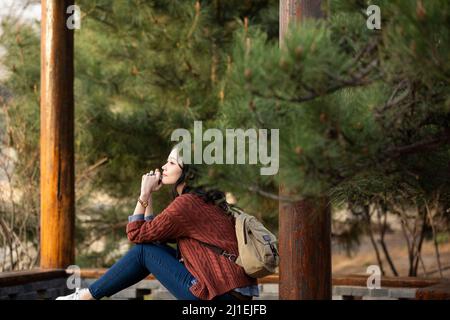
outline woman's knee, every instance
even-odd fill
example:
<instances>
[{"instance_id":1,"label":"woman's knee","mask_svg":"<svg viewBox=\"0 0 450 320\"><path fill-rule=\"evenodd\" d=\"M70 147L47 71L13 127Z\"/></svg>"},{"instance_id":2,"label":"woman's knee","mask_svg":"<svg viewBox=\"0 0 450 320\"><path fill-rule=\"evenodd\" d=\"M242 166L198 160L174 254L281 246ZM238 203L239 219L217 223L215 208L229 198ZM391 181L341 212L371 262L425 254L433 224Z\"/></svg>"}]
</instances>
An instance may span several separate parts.
<instances>
[{"instance_id":1,"label":"woman's knee","mask_svg":"<svg viewBox=\"0 0 450 320\"><path fill-rule=\"evenodd\" d=\"M164 243L143 243L140 247L140 253L142 254L141 257L171 257L176 258L176 250L170 246Z\"/></svg>"}]
</instances>

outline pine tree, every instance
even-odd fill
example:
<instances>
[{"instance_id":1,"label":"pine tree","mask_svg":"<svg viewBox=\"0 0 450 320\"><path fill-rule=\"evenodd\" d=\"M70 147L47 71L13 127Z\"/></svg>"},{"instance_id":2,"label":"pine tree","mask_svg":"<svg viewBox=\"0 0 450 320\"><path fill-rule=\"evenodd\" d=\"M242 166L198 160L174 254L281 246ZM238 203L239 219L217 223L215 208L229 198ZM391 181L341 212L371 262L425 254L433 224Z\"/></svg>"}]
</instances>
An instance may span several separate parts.
<instances>
[{"instance_id":1,"label":"pine tree","mask_svg":"<svg viewBox=\"0 0 450 320\"><path fill-rule=\"evenodd\" d=\"M366 208L386 214L397 214L412 210L422 223L423 235L433 219L427 219L426 213L431 212L448 220L449 180L449 97L448 22L449 6L445 2L403 1L379 1L382 14L382 30L369 30L366 26L366 9L370 3L363 1L329 1L324 11L329 15L324 21L310 21L291 31L284 50L279 50L277 41L272 41L256 26L242 29L236 39L232 60L233 69L226 83L227 90L221 110L221 118L225 125L264 128L280 128L280 174L272 177L259 177L256 172L242 168L231 173L229 178L257 184L252 188L260 194L275 193L281 180L294 197L313 198L329 194L335 208L349 208L358 213ZM419 259L415 251L409 261L414 265L409 275L415 275ZM235 186L243 194L248 194L248 184L242 183ZM356 214L353 221L361 221L361 214ZM359 235L362 228L352 228Z\"/></svg>"},{"instance_id":2,"label":"pine tree","mask_svg":"<svg viewBox=\"0 0 450 320\"><path fill-rule=\"evenodd\" d=\"M192 128L194 120L209 121L215 117L220 99L220 83L227 69L227 58L235 31L239 26L238 21L246 17L254 23L260 24L270 37L276 37L277 16L267 9L276 5L276 1L243 2L239 1L96 1L77 1L82 12L81 29L75 32L75 129L77 237L78 249L77 261L78 265L103 266L115 261L118 253L105 250L102 256L87 251L92 241L104 235L108 240L107 247L117 247L117 241L125 240L123 231L130 211L130 204L134 203L139 191L140 175L163 164L171 147L170 134L176 128ZM15 136L23 137L25 132L20 125L24 121L28 129L24 145L29 149L38 168L39 111L39 33L26 26L13 24L5 20L2 41L7 51L3 64L12 72L4 85L13 95L7 106L7 113L12 126L12 139L4 136L7 144L17 148ZM170 190L163 190L156 195L155 212L162 210L171 200ZM104 193L111 198L106 206L93 204L93 195ZM33 183L38 186L39 175L33 175ZM24 180L30 177L30 169L21 176ZM18 185L26 185L23 180Z\"/></svg>"}]
</instances>

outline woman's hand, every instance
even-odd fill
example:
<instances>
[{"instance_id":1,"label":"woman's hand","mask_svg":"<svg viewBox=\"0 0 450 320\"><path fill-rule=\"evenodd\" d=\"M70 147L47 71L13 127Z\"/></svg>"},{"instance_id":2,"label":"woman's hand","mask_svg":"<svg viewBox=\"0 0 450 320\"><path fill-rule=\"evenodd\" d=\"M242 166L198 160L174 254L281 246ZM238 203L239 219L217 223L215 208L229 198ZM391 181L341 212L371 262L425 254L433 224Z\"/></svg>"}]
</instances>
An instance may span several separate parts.
<instances>
[{"instance_id":1,"label":"woman's hand","mask_svg":"<svg viewBox=\"0 0 450 320\"><path fill-rule=\"evenodd\" d=\"M143 200L147 200L150 196L151 193L159 190L162 186L160 182L161 173L160 173L159 169L155 169L155 171L151 170L148 174L144 174L142 177L141 188L141 199Z\"/></svg>"}]
</instances>

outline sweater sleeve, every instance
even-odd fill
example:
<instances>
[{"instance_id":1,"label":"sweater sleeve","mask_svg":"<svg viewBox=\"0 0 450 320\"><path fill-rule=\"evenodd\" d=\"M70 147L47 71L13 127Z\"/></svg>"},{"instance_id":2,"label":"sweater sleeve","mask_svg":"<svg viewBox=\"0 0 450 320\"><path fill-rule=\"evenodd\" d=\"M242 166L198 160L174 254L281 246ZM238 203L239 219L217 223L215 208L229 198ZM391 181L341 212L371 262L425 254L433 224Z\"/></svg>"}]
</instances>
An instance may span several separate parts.
<instances>
[{"instance_id":1,"label":"sweater sleeve","mask_svg":"<svg viewBox=\"0 0 450 320\"><path fill-rule=\"evenodd\" d=\"M143 243L157 241L162 241L162 242L187 236L187 232L183 222L184 218L183 216L188 208L189 199L183 195L177 197L175 200L171 202L167 208L165 209L153 219L147 220L139 219L128 223L126 229L128 240L134 243Z\"/></svg>"}]
</instances>

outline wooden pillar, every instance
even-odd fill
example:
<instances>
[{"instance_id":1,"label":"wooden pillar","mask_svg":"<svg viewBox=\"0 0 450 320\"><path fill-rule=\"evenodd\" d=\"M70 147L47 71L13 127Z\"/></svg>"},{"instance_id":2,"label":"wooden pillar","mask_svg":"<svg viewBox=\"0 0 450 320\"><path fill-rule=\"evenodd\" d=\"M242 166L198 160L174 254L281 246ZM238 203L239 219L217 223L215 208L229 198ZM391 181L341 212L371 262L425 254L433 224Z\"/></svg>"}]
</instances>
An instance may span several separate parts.
<instances>
[{"instance_id":1,"label":"wooden pillar","mask_svg":"<svg viewBox=\"0 0 450 320\"><path fill-rule=\"evenodd\" d=\"M73 62L73 30L69 30L65 24L70 14L66 13L67 7L73 4L74 0L41 0L42 13L41 26L41 89L40 112L40 201L40 268L64 268L74 263L75 256L74 251L74 107L73 84L74 71Z\"/></svg>"},{"instance_id":2,"label":"wooden pillar","mask_svg":"<svg viewBox=\"0 0 450 320\"><path fill-rule=\"evenodd\" d=\"M326 198L316 198L293 203L280 202L279 211L279 249L280 253L279 292L279 299L284 300L331 299L332 294L331 273L331 218L330 209ZM320 0L280 0L280 47L290 22L298 23L307 18L318 18L322 16L320 9ZM284 189L282 182L279 191L280 195L290 196L289 191Z\"/></svg>"},{"instance_id":3,"label":"wooden pillar","mask_svg":"<svg viewBox=\"0 0 450 320\"><path fill-rule=\"evenodd\" d=\"M279 5L279 36L280 48L283 44L284 38L288 29L288 25L292 22L299 23L302 19L311 18L319 19L324 17L323 11L321 10L321 6L322 0L280 0Z\"/></svg>"}]
</instances>

